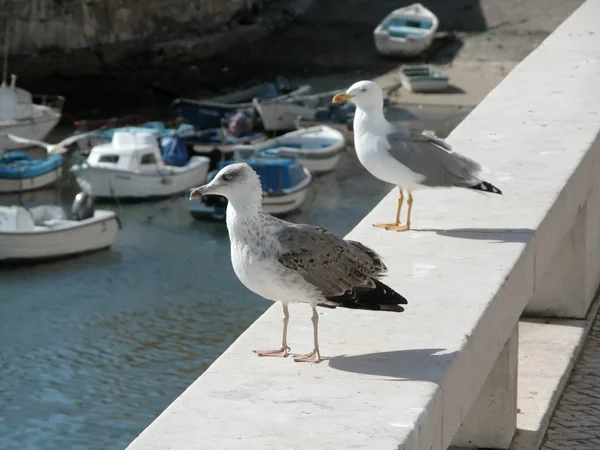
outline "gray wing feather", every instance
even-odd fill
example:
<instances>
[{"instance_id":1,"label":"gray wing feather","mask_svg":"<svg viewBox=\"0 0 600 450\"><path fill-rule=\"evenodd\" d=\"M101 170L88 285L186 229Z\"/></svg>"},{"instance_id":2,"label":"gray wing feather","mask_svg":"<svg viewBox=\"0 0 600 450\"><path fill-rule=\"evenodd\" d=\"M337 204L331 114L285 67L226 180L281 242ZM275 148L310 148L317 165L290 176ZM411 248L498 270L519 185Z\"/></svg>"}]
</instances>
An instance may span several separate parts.
<instances>
[{"instance_id":1,"label":"gray wing feather","mask_svg":"<svg viewBox=\"0 0 600 450\"><path fill-rule=\"evenodd\" d=\"M359 243L352 241L346 241L320 227L302 224L292 224L279 232L276 237L280 245L278 257L279 262L287 268L295 271L299 274L308 282L320 290L325 297L340 295L353 288L360 286L375 287L371 278L377 278L388 270L379 257L374 251Z\"/></svg>"},{"instance_id":2,"label":"gray wing feather","mask_svg":"<svg viewBox=\"0 0 600 450\"><path fill-rule=\"evenodd\" d=\"M446 187L457 186L466 187L478 182L477 173L481 171L481 166L473 160L465 156L452 151L451 146L443 140L434 136L402 130L399 130L387 136L390 147L389 152L397 160L412 171L425 177L421 184L431 187Z\"/></svg>"}]
</instances>

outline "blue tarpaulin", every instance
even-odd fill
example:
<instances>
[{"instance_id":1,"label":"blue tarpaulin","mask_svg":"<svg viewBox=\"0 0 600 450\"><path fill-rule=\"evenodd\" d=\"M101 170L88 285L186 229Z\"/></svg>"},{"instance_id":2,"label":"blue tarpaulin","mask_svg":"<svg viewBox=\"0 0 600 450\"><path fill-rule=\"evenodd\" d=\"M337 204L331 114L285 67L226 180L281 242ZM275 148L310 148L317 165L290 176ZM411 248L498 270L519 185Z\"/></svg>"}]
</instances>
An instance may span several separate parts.
<instances>
[{"instance_id":1,"label":"blue tarpaulin","mask_svg":"<svg viewBox=\"0 0 600 450\"><path fill-rule=\"evenodd\" d=\"M295 159L281 158L268 158L252 157L246 161L259 176L263 190L270 193L275 193L284 189L288 189L298 185L307 176L304 171L302 166ZM217 169L214 174L223 167L241 161L219 161Z\"/></svg>"},{"instance_id":2,"label":"blue tarpaulin","mask_svg":"<svg viewBox=\"0 0 600 450\"><path fill-rule=\"evenodd\" d=\"M185 145L179 138L171 136L161 138L160 145L161 156L165 165L169 165L179 167L186 166L188 159L188 153Z\"/></svg>"}]
</instances>

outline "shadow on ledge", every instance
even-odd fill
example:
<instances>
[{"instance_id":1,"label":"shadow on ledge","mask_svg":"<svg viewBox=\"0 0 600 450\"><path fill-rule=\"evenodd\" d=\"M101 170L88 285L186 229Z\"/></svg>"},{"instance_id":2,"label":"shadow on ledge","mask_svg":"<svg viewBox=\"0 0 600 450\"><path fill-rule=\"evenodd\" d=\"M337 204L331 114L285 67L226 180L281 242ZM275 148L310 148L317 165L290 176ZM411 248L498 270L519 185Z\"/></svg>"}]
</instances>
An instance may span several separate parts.
<instances>
[{"instance_id":1,"label":"shadow on ledge","mask_svg":"<svg viewBox=\"0 0 600 450\"><path fill-rule=\"evenodd\" d=\"M481 240L488 240L497 243L527 243L534 234L535 230L527 228L459 228L455 229L444 230L436 229L413 229L414 231L427 232L434 232L440 235L455 238Z\"/></svg>"},{"instance_id":2,"label":"shadow on ledge","mask_svg":"<svg viewBox=\"0 0 600 450\"><path fill-rule=\"evenodd\" d=\"M457 352L438 354L447 350L439 348L437 349L418 349L404 350L348 356L338 356L330 358L329 363L331 368L342 371L370 375L393 377L399 379L428 381L439 383Z\"/></svg>"}]
</instances>

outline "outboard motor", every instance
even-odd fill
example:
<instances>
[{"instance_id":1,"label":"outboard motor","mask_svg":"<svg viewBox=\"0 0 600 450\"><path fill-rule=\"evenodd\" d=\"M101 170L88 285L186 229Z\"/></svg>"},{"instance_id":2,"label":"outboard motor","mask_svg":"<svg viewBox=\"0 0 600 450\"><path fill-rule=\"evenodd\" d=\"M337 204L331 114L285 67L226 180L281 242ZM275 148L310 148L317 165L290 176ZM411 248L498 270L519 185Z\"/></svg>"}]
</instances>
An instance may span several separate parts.
<instances>
[{"instance_id":1,"label":"outboard motor","mask_svg":"<svg viewBox=\"0 0 600 450\"><path fill-rule=\"evenodd\" d=\"M290 83L286 77L280 75L276 77L276 82L277 87L282 94L287 94L291 92L292 92L291 84Z\"/></svg>"},{"instance_id":2,"label":"outboard motor","mask_svg":"<svg viewBox=\"0 0 600 450\"><path fill-rule=\"evenodd\" d=\"M71 216L73 220L79 221L93 217L94 213L94 201L92 196L84 192L79 192L76 196L72 206Z\"/></svg>"}]
</instances>

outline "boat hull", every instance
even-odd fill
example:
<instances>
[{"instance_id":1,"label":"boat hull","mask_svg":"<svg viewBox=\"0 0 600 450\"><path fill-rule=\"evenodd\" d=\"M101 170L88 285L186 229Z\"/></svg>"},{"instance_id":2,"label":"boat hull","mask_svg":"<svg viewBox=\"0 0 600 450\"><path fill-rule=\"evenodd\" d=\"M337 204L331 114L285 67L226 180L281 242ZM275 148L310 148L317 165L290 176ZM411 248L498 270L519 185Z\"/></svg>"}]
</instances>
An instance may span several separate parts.
<instances>
[{"instance_id":1,"label":"boat hull","mask_svg":"<svg viewBox=\"0 0 600 450\"><path fill-rule=\"evenodd\" d=\"M339 162L341 149L330 155L332 156L318 158L304 157L298 154L298 162L307 168L311 172L316 174L329 172L334 170Z\"/></svg>"},{"instance_id":2,"label":"boat hull","mask_svg":"<svg viewBox=\"0 0 600 450\"><path fill-rule=\"evenodd\" d=\"M347 124L341 123L331 122L327 122L315 120L301 120L296 123L298 129L307 128L318 126L325 125L334 129L341 133L344 137L347 146L352 147L354 146L354 134Z\"/></svg>"},{"instance_id":3,"label":"boat hull","mask_svg":"<svg viewBox=\"0 0 600 450\"><path fill-rule=\"evenodd\" d=\"M296 120L315 120L315 109L305 106L286 102L272 101L266 102L255 102L258 111L262 119L264 129L268 131L286 131L295 129Z\"/></svg>"},{"instance_id":4,"label":"boat hull","mask_svg":"<svg viewBox=\"0 0 600 450\"><path fill-rule=\"evenodd\" d=\"M27 261L58 258L98 250L112 246L116 239L120 228L120 223L116 214L111 211L96 210L92 218L79 221L69 221L71 225L41 230L39 226L34 231L11 232L0 232L0 261L7 262Z\"/></svg>"},{"instance_id":5,"label":"boat hull","mask_svg":"<svg viewBox=\"0 0 600 450\"><path fill-rule=\"evenodd\" d=\"M268 151L270 155L275 155L279 157L290 157L297 158L298 162L305 167L311 172L316 174L329 172L335 169L339 161L341 152L345 150L346 140L344 136L340 131L325 125L321 125L308 128L302 128L270 140L268 140L252 147L259 153L264 150ZM306 148L294 148L294 146L301 145L304 141L306 144ZM325 142L329 143L323 147L319 145ZM311 147L318 144L318 147Z\"/></svg>"},{"instance_id":6,"label":"boat hull","mask_svg":"<svg viewBox=\"0 0 600 450\"><path fill-rule=\"evenodd\" d=\"M25 119L20 119L0 122L0 149L7 150L13 150L21 148L28 147L28 145L15 142L9 139L6 134L12 134L20 137L37 140L43 140L58 123L61 117L61 113L56 111L49 106L41 105L33 105L34 109L34 113L33 117Z\"/></svg>"},{"instance_id":7,"label":"boat hull","mask_svg":"<svg viewBox=\"0 0 600 450\"><path fill-rule=\"evenodd\" d=\"M80 168L75 169L77 179L83 190L89 186L94 196L100 198L122 198L139 199L170 196L205 183L209 167L209 159L201 156L194 156L190 161L187 166L170 168L157 172L135 172L99 167L91 167L85 164Z\"/></svg>"},{"instance_id":8,"label":"boat hull","mask_svg":"<svg viewBox=\"0 0 600 450\"><path fill-rule=\"evenodd\" d=\"M50 185L60 179L63 170L59 168L53 171L40 175L27 178L0 178L0 194L20 192L29 191L42 188Z\"/></svg>"}]
</instances>

